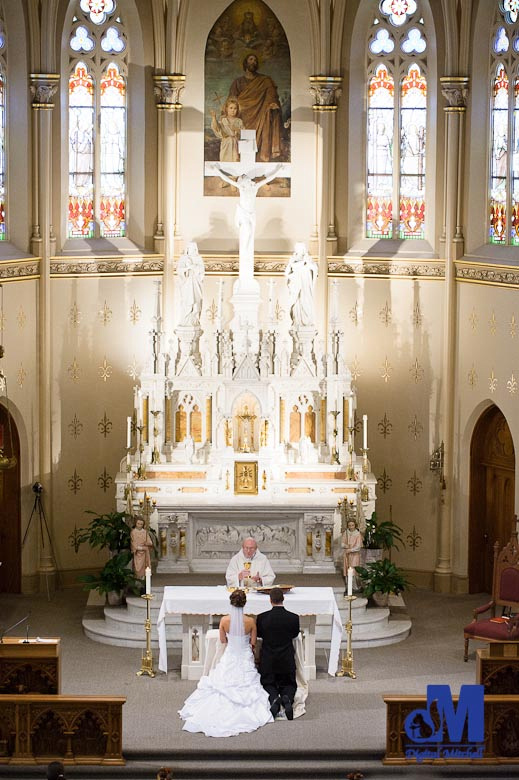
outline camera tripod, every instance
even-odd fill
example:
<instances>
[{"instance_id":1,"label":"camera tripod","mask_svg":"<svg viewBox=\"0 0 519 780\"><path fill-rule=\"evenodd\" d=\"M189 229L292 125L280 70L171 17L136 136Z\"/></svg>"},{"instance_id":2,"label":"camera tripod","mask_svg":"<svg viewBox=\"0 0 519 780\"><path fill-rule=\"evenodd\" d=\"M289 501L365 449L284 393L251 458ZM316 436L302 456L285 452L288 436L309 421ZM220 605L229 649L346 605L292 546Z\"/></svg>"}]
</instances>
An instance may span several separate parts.
<instances>
[{"instance_id":1,"label":"camera tripod","mask_svg":"<svg viewBox=\"0 0 519 780\"><path fill-rule=\"evenodd\" d=\"M53 545L42 501L43 486L39 483L35 483L32 488L35 495L34 502L27 526L22 541L22 550L24 546L32 523L33 517L38 517L41 540L41 548L45 549L45 536L47 537L51 555L50 558L56 572L56 576L58 576L56 561ZM49 602L51 598L49 584L49 572L45 571L47 595Z\"/></svg>"}]
</instances>

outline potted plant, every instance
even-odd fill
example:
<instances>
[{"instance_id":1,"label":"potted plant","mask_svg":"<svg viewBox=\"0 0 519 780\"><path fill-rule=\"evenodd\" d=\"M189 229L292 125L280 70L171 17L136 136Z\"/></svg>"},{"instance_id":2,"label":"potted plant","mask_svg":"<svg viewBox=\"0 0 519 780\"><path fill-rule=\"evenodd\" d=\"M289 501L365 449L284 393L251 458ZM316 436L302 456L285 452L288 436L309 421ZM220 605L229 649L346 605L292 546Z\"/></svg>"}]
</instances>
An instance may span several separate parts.
<instances>
[{"instance_id":1,"label":"potted plant","mask_svg":"<svg viewBox=\"0 0 519 780\"><path fill-rule=\"evenodd\" d=\"M125 593L129 591L137 595L141 592L142 587L141 583L135 576L134 572L129 566L132 556L130 551L123 551L112 556L98 574L90 574L82 575L77 579L84 583L84 590L97 590L101 595L106 594L108 603L112 605L121 604Z\"/></svg>"},{"instance_id":2,"label":"potted plant","mask_svg":"<svg viewBox=\"0 0 519 780\"><path fill-rule=\"evenodd\" d=\"M88 543L92 548L102 549L107 547L111 554L130 549L130 538L131 528L127 521L125 512L112 512L100 515L92 510L87 510L87 514L95 515L86 528L75 528L69 538L77 554L81 544Z\"/></svg>"},{"instance_id":3,"label":"potted plant","mask_svg":"<svg viewBox=\"0 0 519 780\"><path fill-rule=\"evenodd\" d=\"M365 566L357 566L356 571L360 579L362 588L362 592L365 597L371 598L380 606L387 606L390 594L397 595L409 587L411 583L406 577L403 571L387 558L367 563Z\"/></svg>"},{"instance_id":4,"label":"potted plant","mask_svg":"<svg viewBox=\"0 0 519 780\"><path fill-rule=\"evenodd\" d=\"M366 528L364 536L364 548L368 551L372 551L370 554L366 553L366 562L382 559L383 550L391 551L391 548L400 549L405 545L402 537L403 529L391 520L377 522L376 512L373 512L371 518L366 521Z\"/></svg>"}]
</instances>

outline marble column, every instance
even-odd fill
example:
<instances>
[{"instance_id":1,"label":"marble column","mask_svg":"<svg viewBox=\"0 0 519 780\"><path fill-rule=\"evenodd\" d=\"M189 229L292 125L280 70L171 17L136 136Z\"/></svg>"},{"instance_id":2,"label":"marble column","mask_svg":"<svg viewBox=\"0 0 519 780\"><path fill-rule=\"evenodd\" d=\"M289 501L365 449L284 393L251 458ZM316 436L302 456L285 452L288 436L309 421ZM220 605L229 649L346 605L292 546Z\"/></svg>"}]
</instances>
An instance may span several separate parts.
<instances>
[{"instance_id":1,"label":"marble column","mask_svg":"<svg viewBox=\"0 0 519 780\"><path fill-rule=\"evenodd\" d=\"M43 485L42 504L48 516L47 521L49 533L53 534L52 509L52 477L51 424L52 417L51 390L52 385L51 368L51 317L50 262L55 244L52 222L52 111L54 107L53 98L59 88L59 74L30 74L30 91L32 98L32 114L33 156L32 165L34 185L33 190L33 224L31 240L31 252L40 257L39 304L38 384L39 388L39 482ZM40 590L44 591L54 587L56 571L52 545L45 537L45 528L38 536L39 553L38 560L38 571L40 579Z\"/></svg>"},{"instance_id":2,"label":"marble column","mask_svg":"<svg viewBox=\"0 0 519 780\"><path fill-rule=\"evenodd\" d=\"M456 335L457 313L456 309L455 262L463 254L464 242L461 221L461 206L463 175L464 141L464 119L468 89L468 77L442 77L441 81L442 93L448 104L444 109L446 126L445 131L444 221L445 253L445 285L443 365L442 369L445 385L442 402L442 412L445 448L444 469L440 478L440 524L437 562L434 574L434 589L439 592L451 591L452 567L451 553L452 543L452 533L454 462L454 409L455 387Z\"/></svg>"}]
</instances>

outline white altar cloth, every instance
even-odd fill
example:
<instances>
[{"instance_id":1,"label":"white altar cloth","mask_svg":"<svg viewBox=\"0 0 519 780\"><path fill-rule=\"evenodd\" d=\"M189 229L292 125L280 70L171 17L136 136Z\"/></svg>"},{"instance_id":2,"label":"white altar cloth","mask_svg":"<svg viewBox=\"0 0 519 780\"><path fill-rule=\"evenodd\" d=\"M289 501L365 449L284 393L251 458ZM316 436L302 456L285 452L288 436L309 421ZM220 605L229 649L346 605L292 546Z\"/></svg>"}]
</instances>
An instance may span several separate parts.
<instances>
[{"instance_id":1,"label":"white altar cloth","mask_svg":"<svg viewBox=\"0 0 519 780\"><path fill-rule=\"evenodd\" d=\"M167 614L216 615L227 614L229 606L229 592L225 586L204 587L194 586L164 586L164 595L157 622L159 646L159 669L167 673L167 652L165 619ZM332 629L328 673L334 677L338 667L341 640L343 627L332 587L296 587L291 591L285 594L284 603L285 608L301 616L312 616L324 614L332 615ZM250 591L247 595L246 613L256 615L271 608L270 600L267 595Z\"/></svg>"}]
</instances>

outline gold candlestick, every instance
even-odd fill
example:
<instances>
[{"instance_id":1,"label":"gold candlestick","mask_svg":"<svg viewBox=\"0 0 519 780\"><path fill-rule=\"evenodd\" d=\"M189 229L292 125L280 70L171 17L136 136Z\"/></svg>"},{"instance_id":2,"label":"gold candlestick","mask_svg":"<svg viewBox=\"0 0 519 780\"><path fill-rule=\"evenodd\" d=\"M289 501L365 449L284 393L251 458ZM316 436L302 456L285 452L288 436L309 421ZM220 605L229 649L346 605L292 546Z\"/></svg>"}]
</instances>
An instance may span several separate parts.
<instances>
[{"instance_id":1,"label":"gold candlestick","mask_svg":"<svg viewBox=\"0 0 519 780\"><path fill-rule=\"evenodd\" d=\"M155 677L155 672L153 669L153 659L151 647L151 610L150 601L154 598L153 594L142 594L141 597L146 600L147 608L147 613L145 622L146 642L146 648L142 655L142 661L140 670L135 675L140 676L146 674L151 677Z\"/></svg>"},{"instance_id":2,"label":"gold candlestick","mask_svg":"<svg viewBox=\"0 0 519 780\"><path fill-rule=\"evenodd\" d=\"M351 618L352 603L357 597L353 595L349 595L345 597L349 604L349 612L348 619L345 625L347 636L347 645L342 657L341 668L337 671L335 676L340 677L348 676L353 679L356 679L356 675L353 669L352 637L352 616Z\"/></svg>"},{"instance_id":3,"label":"gold candlestick","mask_svg":"<svg viewBox=\"0 0 519 780\"><path fill-rule=\"evenodd\" d=\"M139 440L138 449L139 457L137 473L137 479L146 479L146 470L144 464L143 466L142 457L144 450L144 446L142 442L142 437L145 425L136 426L139 433Z\"/></svg>"},{"instance_id":4,"label":"gold candlestick","mask_svg":"<svg viewBox=\"0 0 519 780\"><path fill-rule=\"evenodd\" d=\"M161 412L160 410L152 410L150 413L152 414L154 421L153 427L154 445L151 461L152 464L156 464L160 463L160 453L157 447L157 437L159 432L157 419Z\"/></svg>"}]
</instances>

